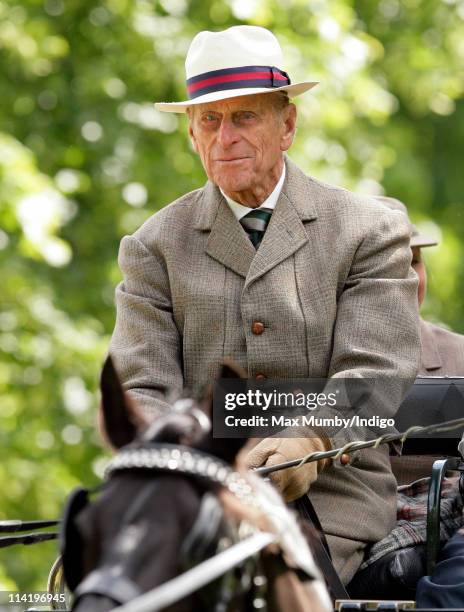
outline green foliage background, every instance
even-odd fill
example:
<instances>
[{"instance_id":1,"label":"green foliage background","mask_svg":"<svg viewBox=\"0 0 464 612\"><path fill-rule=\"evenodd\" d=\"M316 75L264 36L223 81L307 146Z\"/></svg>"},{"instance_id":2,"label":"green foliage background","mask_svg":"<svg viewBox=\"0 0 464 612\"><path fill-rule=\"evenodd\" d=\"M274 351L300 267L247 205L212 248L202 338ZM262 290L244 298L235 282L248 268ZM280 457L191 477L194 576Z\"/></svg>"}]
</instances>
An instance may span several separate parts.
<instances>
[{"instance_id":1,"label":"green foliage background","mask_svg":"<svg viewBox=\"0 0 464 612\"><path fill-rule=\"evenodd\" d=\"M442 236L440 247L427 250L430 290L424 314L464 333L462 240L464 236L464 178L461 143L464 139L464 0L313 0L100 0L0 0L0 518L47 518L59 515L65 495L78 483L97 483L105 457L96 432L97 379L114 321L113 290L119 278L117 253L120 237L135 230L150 215L171 200L205 182L203 172L187 141L185 117L156 113L151 102L185 99L183 60L195 32L245 23L266 26L277 34L285 50L293 80L320 79L320 86L297 100L300 117L298 135L290 155L308 172L322 179L360 192L389 194L407 202L413 220ZM0 550L0 588L43 589L56 549L55 542L35 546Z\"/></svg>"}]
</instances>

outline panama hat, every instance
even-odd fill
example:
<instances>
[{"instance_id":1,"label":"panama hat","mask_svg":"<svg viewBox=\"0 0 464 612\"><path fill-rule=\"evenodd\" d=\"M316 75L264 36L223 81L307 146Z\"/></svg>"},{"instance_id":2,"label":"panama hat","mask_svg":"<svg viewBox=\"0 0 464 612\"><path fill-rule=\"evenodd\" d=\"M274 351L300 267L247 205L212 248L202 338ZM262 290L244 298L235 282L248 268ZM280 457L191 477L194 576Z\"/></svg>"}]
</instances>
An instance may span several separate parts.
<instances>
[{"instance_id":1,"label":"panama hat","mask_svg":"<svg viewBox=\"0 0 464 612\"><path fill-rule=\"evenodd\" d=\"M302 94L317 85L318 81L308 81L292 84L288 75L285 71L283 55L279 42L269 30L255 26L235 26L220 32L203 31L197 34L190 45L185 62L187 88L189 100L181 102L162 102L154 104L158 111L184 113L188 107L193 105L246 95L285 91L292 97Z\"/></svg>"},{"instance_id":2,"label":"panama hat","mask_svg":"<svg viewBox=\"0 0 464 612\"><path fill-rule=\"evenodd\" d=\"M411 234L410 247L423 247L434 246L438 244L437 240L429 236L422 234L414 224L412 224L409 218L407 209L404 203L395 198L383 196L376 196L376 199L392 210L400 210L406 215L410 229Z\"/></svg>"}]
</instances>

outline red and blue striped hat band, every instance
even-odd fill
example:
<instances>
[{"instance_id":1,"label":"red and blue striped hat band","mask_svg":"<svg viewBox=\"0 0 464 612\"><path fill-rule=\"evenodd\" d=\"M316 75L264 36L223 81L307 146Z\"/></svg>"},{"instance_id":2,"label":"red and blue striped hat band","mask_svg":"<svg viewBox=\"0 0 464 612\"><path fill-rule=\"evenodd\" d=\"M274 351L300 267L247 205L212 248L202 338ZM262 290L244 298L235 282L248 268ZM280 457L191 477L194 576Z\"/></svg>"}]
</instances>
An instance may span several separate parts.
<instances>
[{"instance_id":1,"label":"red and blue striped hat band","mask_svg":"<svg viewBox=\"0 0 464 612\"><path fill-rule=\"evenodd\" d=\"M277 88L292 84L287 73L273 66L243 66L241 67L227 68L203 73L187 79L187 87L189 99L193 99L210 93L241 88Z\"/></svg>"}]
</instances>

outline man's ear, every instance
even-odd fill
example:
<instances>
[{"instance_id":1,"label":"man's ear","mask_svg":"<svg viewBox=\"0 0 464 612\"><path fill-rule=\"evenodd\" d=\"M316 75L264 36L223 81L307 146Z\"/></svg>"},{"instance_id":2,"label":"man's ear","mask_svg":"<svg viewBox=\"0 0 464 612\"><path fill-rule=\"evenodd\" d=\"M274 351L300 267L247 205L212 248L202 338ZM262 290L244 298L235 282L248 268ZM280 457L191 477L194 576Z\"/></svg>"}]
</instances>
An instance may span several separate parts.
<instances>
[{"instance_id":1,"label":"man's ear","mask_svg":"<svg viewBox=\"0 0 464 612\"><path fill-rule=\"evenodd\" d=\"M141 413L130 399L124 392L112 360L108 355L103 367L100 380L100 385L102 398L99 416L99 426L103 437L113 449L118 449L133 441L142 430L146 429L147 425L146 421Z\"/></svg>"},{"instance_id":2,"label":"man's ear","mask_svg":"<svg viewBox=\"0 0 464 612\"><path fill-rule=\"evenodd\" d=\"M282 151L287 151L290 147L292 145L296 130L297 110L295 104L291 103L283 110L283 123L284 129L281 138L281 147L280 147Z\"/></svg>"}]
</instances>

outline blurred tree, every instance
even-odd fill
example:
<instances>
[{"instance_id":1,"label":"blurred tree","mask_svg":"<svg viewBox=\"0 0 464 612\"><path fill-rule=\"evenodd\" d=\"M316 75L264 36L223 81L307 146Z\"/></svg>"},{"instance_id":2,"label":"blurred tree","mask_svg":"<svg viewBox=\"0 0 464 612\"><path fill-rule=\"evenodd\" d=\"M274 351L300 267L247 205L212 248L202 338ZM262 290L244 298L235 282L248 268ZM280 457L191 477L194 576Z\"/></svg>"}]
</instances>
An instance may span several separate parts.
<instances>
[{"instance_id":1,"label":"blurred tree","mask_svg":"<svg viewBox=\"0 0 464 612\"><path fill-rule=\"evenodd\" d=\"M298 136L290 154L304 169L318 178L366 193L384 193L404 199L414 220L442 233L442 245L429 253L431 284L426 314L464 333L464 298L459 290L464 280L463 236L464 174L461 170L460 146L464 138L464 0L330 0L100 0L0 0L0 262L3 270L0 297L0 449L0 518L46 518L58 515L67 492L80 481L90 485L101 475L104 456L95 427L97 377L114 321L113 291L119 277L116 259L119 240L165 204L205 182L203 172L187 141L185 117L158 113L151 102L185 99L183 63L190 40L199 29L221 29L241 22L268 27L278 35L288 58L288 70L295 80L313 78L322 81L318 88L297 100L300 116ZM56 552L56 543L33 548L1 550L0 587L45 588L46 574Z\"/></svg>"}]
</instances>

